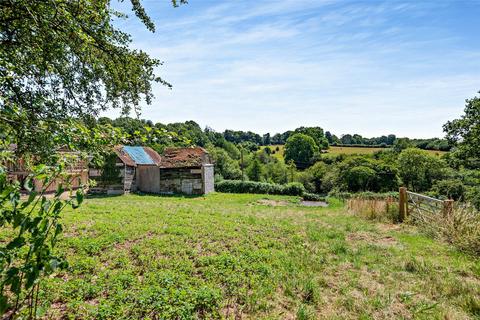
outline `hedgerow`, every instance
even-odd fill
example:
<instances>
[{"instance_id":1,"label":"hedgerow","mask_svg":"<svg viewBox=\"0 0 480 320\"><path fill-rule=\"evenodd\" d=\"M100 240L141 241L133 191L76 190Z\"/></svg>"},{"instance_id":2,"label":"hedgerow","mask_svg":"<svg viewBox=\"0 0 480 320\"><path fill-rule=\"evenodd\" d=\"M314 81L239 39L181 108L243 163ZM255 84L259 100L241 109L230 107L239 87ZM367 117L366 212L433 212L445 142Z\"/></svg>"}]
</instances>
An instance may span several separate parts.
<instances>
[{"instance_id":1,"label":"hedgerow","mask_svg":"<svg viewBox=\"0 0 480 320\"><path fill-rule=\"evenodd\" d=\"M241 193L264 194L283 195L300 196L304 195L306 191L303 185L299 183L295 182L284 185L260 182L251 181L231 180L224 180L216 183L215 187L216 191L228 193Z\"/></svg>"}]
</instances>

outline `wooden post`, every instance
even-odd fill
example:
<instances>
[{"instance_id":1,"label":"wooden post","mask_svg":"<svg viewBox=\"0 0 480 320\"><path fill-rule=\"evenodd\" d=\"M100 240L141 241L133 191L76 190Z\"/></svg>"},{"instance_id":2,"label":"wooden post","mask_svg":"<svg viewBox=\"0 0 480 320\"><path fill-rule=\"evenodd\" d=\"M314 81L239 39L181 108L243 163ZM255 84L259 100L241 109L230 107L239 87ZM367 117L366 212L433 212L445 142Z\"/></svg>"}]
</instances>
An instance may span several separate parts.
<instances>
[{"instance_id":1,"label":"wooden post","mask_svg":"<svg viewBox=\"0 0 480 320\"><path fill-rule=\"evenodd\" d=\"M403 187L400 187L399 192L399 216L400 222L403 222L405 219L407 215L407 209L408 211L407 202L408 202L407 197L407 188Z\"/></svg>"},{"instance_id":2,"label":"wooden post","mask_svg":"<svg viewBox=\"0 0 480 320\"><path fill-rule=\"evenodd\" d=\"M449 217L451 216L453 212L454 200L450 199L449 200L445 200L443 203L443 216L445 217Z\"/></svg>"}]
</instances>

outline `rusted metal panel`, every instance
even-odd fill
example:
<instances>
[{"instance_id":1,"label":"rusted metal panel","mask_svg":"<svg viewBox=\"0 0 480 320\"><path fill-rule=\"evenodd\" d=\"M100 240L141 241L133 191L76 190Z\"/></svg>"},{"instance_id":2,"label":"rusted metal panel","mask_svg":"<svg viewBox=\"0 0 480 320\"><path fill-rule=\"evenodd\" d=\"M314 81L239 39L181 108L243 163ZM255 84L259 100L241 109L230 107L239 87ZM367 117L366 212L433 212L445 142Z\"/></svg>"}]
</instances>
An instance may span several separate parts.
<instances>
[{"instance_id":1,"label":"rusted metal panel","mask_svg":"<svg viewBox=\"0 0 480 320\"><path fill-rule=\"evenodd\" d=\"M160 168L155 165L138 165L136 169L137 174L136 175L136 187L138 191L149 193L160 193Z\"/></svg>"}]
</instances>

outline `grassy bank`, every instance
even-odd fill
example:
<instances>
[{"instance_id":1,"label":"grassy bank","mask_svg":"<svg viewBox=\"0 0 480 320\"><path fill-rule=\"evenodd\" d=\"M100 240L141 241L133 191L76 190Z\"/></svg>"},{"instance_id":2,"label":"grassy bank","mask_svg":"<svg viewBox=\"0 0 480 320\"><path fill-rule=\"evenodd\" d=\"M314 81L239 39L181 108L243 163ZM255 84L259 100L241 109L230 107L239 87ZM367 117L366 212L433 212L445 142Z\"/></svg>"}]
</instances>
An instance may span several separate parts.
<instances>
[{"instance_id":1,"label":"grassy bank","mask_svg":"<svg viewBox=\"0 0 480 320\"><path fill-rule=\"evenodd\" d=\"M480 316L480 262L419 234L412 227L384 224L366 220L351 214L337 201L331 201L331 208L312 208L299 206L297 197L239 194L213 194L206 197L183 198L133 195L90 199L78 211L65 213L66 228L59 251L68 257L71 269L47 280L40 294L43 304L40 310L45 318L59 319L66 316L91 319L188 319L192 318L267 319L380 319L385 318L466 319Z\"/></svg>"}]
</instances>

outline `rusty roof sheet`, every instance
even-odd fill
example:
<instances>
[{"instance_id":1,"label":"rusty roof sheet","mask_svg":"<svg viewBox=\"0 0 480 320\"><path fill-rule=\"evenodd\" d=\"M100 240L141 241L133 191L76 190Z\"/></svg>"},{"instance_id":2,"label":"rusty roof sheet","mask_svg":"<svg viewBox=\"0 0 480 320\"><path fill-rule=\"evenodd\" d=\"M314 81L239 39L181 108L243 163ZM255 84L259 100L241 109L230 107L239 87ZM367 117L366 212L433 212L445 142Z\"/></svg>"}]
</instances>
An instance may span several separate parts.
<instances>
[{"instance_id":1,"label":"rusty roof sheet","mask_svg":"<svg viewBox=\"0 0 480 320\"><path fill-rule=\"evenodd\" d=\"M114 150L117 155L121 160L123 163L129 166L134 166L135 168L136 164L135 162L130 156L130 155L123 150L123 146L116 146L114 149Z\"/></svg>"},{"instance_id":2,"label":"rusty roof sheet","mask_svg":"<svg viewBox=\"0 0 480 320\"><path fill-rule=\"evenodd\" d=\"M149 147L143 147L144 150L157 166L159 166L161 163L161 157L156 151Z\"/></svg>"},{"instance_id":3,"label":"rusty roof sheet","mask_svg":"<svg viewBox=\"0 0 480 320\"><path fill-rule=\"evenodd\" d=\"M199 167L205 163L209 163L209 156L208 152L204 149L200 147L195 147L193 148L166 148L164 152L161 157L160 168L166 168Z\"/></svg>"}]
</instances>

